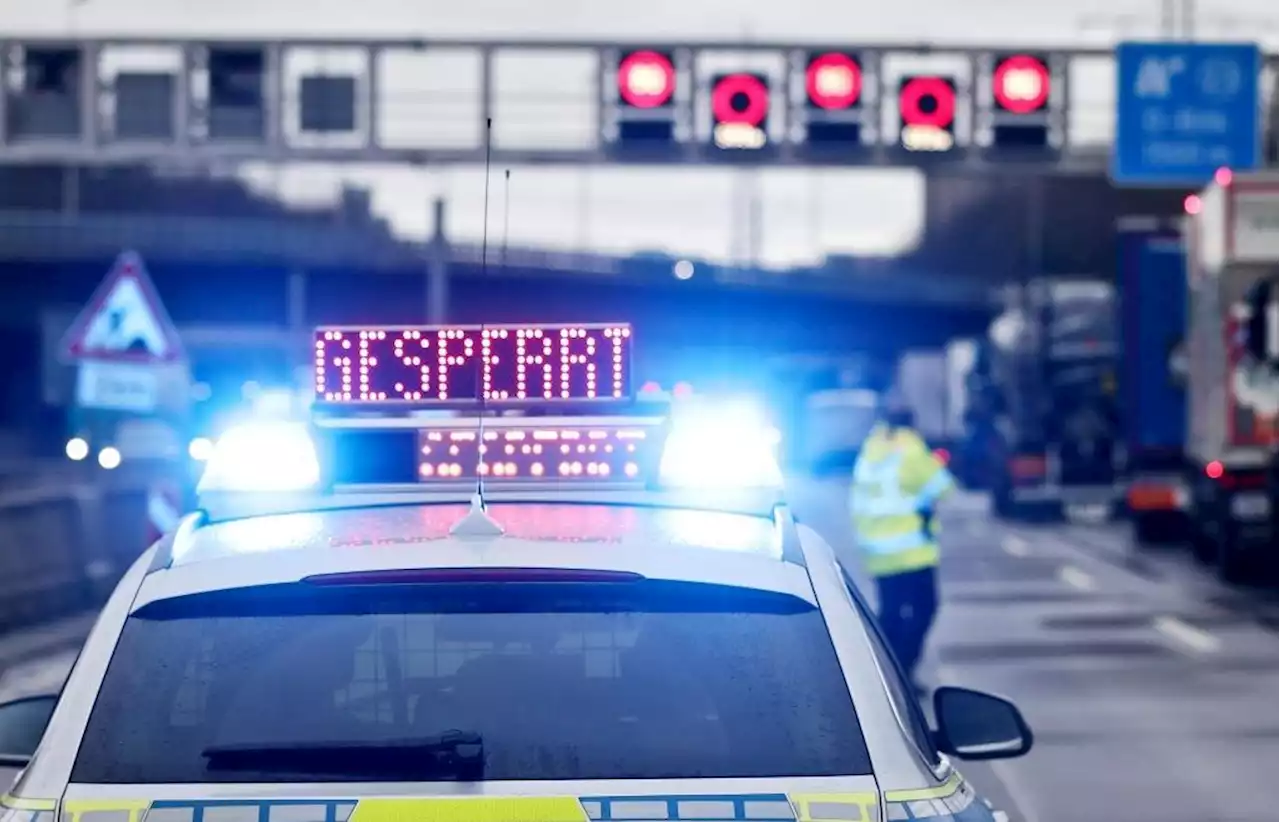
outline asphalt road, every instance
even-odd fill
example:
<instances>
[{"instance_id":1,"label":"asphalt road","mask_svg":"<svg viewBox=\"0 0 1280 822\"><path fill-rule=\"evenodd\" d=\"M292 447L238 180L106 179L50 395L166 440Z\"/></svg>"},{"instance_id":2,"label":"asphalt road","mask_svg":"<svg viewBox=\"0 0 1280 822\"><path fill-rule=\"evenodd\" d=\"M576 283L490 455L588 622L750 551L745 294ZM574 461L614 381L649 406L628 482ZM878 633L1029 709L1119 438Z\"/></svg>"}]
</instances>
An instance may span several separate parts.
<instances>
[{"instance_id":1,"label":"asphalt road","mask_svg":"<svg viewBox=\"0 0 1280 822\"><path fill-rule=\"evenodd\" d=\"M925 679L986 689L1015 699L1037 733L1035 750L1021 760L963 766L965 773L996 806L1027 822L1275 822L1278 797L1278 668L1275 591L1239 591L1217 584L1179 550L1137 551L1123 526L1109 523L1022 527L992 523L980 497L962 496L944 516L943 608L930 644ZM834 482L796 482L791 493L800 519L818 529L854 564L844 508L844 489ZM57 689L75 658L64 644L55 651L8 666L0 674L0 699Z\"/></svg>"},{"instance_id":2,"label":"asphalt road","mask_svg":"<svg viewBox=\"0 0 1280 822\"><path fill-rule=\"evenodd\" d=\"M980 497L961 497L943 518L943 604L930 645L925 678L932 682L965 685L999 693L1017 701L1037 735L1035 749L1023 759L961 768L995 803L1028 822L1074 822L1105 819L1114 822L1259 822L1276 819L1278 758L1276 591L1232 591L1208 577L1182 550L1136 550L1122 523L1013 527L992 522ZM854 562L844 511L844 488L816 481L792 489L798 514Z\"/></svg>"}]
</instances>

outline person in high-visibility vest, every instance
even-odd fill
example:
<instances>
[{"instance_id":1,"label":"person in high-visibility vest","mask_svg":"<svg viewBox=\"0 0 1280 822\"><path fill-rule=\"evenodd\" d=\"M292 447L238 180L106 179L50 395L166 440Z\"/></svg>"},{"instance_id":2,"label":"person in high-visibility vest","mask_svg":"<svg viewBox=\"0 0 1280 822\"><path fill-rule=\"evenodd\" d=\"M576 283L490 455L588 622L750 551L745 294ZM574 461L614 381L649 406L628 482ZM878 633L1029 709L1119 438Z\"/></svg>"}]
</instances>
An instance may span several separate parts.
<instances>
[{"instance_id":1,"label":"person in high-visibility vest","mask_svg":"<svg viewBox=\"0 0 1280 822\"><path fill-rule=\"evenodd\" d=\"M922 692L915 673L938 607L937 568L939 563L938 528L935 515L938 502L955 486L951 474L913 428L913 415L905 408L890 405L862 445L854 470L850 507L857 540L866 571L876 582L879 604L878 618L885 636L906 673Z\"/></svg>"}]
</instances>

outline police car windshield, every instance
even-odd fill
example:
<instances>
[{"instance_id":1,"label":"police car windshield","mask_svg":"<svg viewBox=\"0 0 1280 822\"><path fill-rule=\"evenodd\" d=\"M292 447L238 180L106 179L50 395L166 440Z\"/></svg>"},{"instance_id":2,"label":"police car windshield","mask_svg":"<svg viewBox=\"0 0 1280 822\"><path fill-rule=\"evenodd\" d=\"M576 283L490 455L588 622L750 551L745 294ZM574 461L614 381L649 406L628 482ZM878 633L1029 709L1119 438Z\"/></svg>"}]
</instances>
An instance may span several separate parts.
<instances>
[{"instance_id":1,"label":"police car windshield","mask_svg":"<svg viewBox=\"0 0 1280 822\"><path fill-rule=\"evenodd\" d=\"M72 779L81 783L276 782L405 780L403 766L385 775L344 768L340 758L321 764L286 758L249 769L211 766L207 751L234 746L269 748L272 744L374 746L464 730L483 738L484 780L539 780L852 775L872 772L855 712L820 612L793 597L699 584L644 581L620 583L314 586L296 585L189 597L155 603L127 620L81 744ZM424 767L416 782L459 779L452 770Z\"/></svg>"}]
</instances>

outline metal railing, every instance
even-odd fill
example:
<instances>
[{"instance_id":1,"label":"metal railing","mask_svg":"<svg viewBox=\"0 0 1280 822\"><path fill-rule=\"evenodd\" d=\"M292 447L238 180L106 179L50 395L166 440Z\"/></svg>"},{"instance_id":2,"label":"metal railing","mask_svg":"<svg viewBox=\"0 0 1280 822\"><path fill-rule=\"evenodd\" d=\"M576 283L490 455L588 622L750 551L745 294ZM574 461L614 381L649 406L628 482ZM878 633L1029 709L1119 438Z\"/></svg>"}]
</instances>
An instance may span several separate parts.
<instances>
[{"instance_id":1,"label":"metal railing","mask_svg":"<svg viewBox=\"0 0 1280 822\"><path fill-rule=\"evenodd\" d=\"M70 484L33 479L28 487L0 489L0 633L27 627L100 605L126 569L147 547L146 505L147 487L142 477L97 484Z\"/></svg>"}]
</instances>

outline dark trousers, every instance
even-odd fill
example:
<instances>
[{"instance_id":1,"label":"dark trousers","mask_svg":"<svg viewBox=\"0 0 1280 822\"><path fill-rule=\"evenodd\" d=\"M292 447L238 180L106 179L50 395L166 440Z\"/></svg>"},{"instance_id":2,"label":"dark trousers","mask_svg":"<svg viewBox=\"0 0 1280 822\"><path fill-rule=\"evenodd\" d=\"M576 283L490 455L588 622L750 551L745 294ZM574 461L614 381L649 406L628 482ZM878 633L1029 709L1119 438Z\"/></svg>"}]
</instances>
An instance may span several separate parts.
<instances>
[{"instance_id":1,"label":"dark trousers","mask_svg":"<svg viewBox=\"0 0 1280 822\"><path fill-rule=\"evenodd\" d=\"M878 619L887 641L907 676L913 681L928 633L933 623L938 607L937 582L937 568L928 568L915 571L876 577L879 603Z\"/></svg>"}]
</instances>

